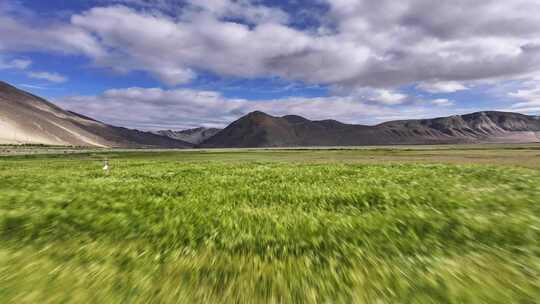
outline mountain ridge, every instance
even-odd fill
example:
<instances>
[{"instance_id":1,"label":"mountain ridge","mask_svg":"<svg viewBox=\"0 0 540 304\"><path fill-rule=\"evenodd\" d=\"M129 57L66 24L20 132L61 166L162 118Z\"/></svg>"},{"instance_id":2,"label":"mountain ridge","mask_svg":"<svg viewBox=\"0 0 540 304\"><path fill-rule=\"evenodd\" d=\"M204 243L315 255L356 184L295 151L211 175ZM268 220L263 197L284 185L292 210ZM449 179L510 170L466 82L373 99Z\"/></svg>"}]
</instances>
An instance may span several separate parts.
<instances>
[{"instance_id":1,"label":"mountain ridge","mask_svg":"<svg viewBox=\"0 0 540 304\"><path fill-rule=\"evenodd\" d=\"M297 115L288 115L281 117L275 117L259 111L254 111L242 117L214 136L203 142L199 147L214 148L231 147L329 146L383 145L406 144L450 144L500 142L518 143L525 142L540 142L540 117L517 113L496 111L484 111L461 115L457 115L427 119L398 120L381 123L373 126L348 124L333 120L310 120Z\"/></svg>"},{"instance_id":2,"label":"mountain ridge","mask_svg":"<svg viewBox=\"0 0 540 304\"><path fill-rule=\"evenodd\" d=\"M17 88L0 80L0 144L40 144L72 146L120 147L133 148L158 147L173 148L188 148L193 146L192 144L147 132L112 126L80 114L64 110L49 101Z\"/></svg>"},{"instance_id":3,"label":"mountain ridge","mask_svg":"<svg viewBox=\"0 0 540 304\"><path fill-rule=\"evenodd\" d=\"M0 81L0 144L40 144L82 146L144 148L228 148L271 147L347 146L390 145L486 143L521 143L540 142L540 117L510 112L486 111L428 119L396 120L382 123L373 126L349 124L330 119L322 120L311 120L298 115L273 116L260 111L251 112L236 120L223 129L209 128L198 128L179 131L164 130L153 133L112 126L81 114L65 110L42 98Z\"/></svg>"},{"instance_id":4,"label":"mountain ridge","mask_svg":"<svg viewBox=\"0 0 540 304\"><path fill-rule=\"evenodd\" d=\"M211 128L200 127L194 128L181 130L177 131L173 130L159 130L152 133L175 139L180 140L196 145L200 144L209 138L213 136L222 130L218 128Z\"/></svg>"}]
</instances>

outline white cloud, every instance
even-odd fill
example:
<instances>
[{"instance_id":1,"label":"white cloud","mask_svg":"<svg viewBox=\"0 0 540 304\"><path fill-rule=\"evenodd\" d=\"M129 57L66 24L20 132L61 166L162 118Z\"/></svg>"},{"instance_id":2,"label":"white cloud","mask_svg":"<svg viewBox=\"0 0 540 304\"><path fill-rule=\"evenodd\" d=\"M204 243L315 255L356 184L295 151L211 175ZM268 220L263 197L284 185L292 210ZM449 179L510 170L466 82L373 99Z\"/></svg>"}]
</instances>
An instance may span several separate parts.
<instances>
[{"instance_id":1,"label":"white cloud","mask_svg":"<svg viewBox=\"0 0 540 304\"><path fill-rule=\"evenodd\" d=\"M419 87L434 92L453 92L466 88L459 83L490 79L509 79L526 75L540 69L540 20L536 14L540 9L540 2L535 0L498 1L484 0L460 0L449 2L417 0L396 1L390 0L373 1L325 0L331 9L319 19L324 20L318 28L301 29L289 25L287 21L296 18L277 8L263 5L260 1L233 0L189 0L187 6L172 5L174 1L125 0L121 2L174 7L179 11L173 16L149 9L138 10L119 5L94 8L72 16L69 23L54 23L43 26L33 26L31 21L17 20L6 14L0 18L0 50L39 50L73 54L82 54L92 59L97 65L123 72L145 70L168 85L190 82L199 71L209 71L219 75L245 78L276 77L309 83L353 87L393 88L412 83L424 83Z\"/></svg>"},{"instance_id":2,"label":"white cloud","mask_svg":"<svg viewBox=\"0 0 540 304\"><path fill-rule=\"evenodd\" d=\"M420 83L417 87L418 89L431 93L452 93L460 91L466 90L469 88L464 85L458 82L452 81L448 81L450 82L428 82Z\"/></svg>"},{"instance_id":3,"label":"white cloud","mask_svg":"<svg viewBox=\"0 0 540 304\"><path fill-rule=\"evenodd\" d=\"M221 18L225 17L232 18L237 18L254 24L267 23L287 23L289 19L288 14L282 10L277 8L273 8L253 3L256 1L242 0L186 0L191 6L196 11L187 13L197 19L201 10L204 12L212 14L215 18Z\"/></svg>"},{"instance_id":4,"label":"white cloud","mask_svg":"<svg viewBox=\"0 0 540 304\"><path fill-rule=\"evenodd\" d=\"M376 95L373 98L374 101L378 101L384 104L390 105L394 105L403 103L406 99L407 95L390 91L388 90L377 90L375 91Z\"/></svg>"},{"instance_id":5,"label":"white cloud","mask_svg":"<svg viewBox=\"0 0 540 304\"><path fill-rule=\"evenodd\" d=\"M21 51L51 51L66 54L82 54L93 58L97 58L106 54L99 44L92 34L70 24L59 24L35 26L24 23L17 19L5 14L0 10L0 51L8 51L12 52Z\"/></svg>"},{"instance_id":6,"label":"white cloud","mask_svg":"<svg viewBox=\"0 0 540 304\"><path fill-rule=\"evenodd\" d=\"M46 80L51 82L58 83L62 83L67 81L67 77L64 76L57 73L27 71L31 64L32 66L32 61L27 59L20 59L4 60L0 56L0 70L5 69L11 69L25 71L26 75L31 78Z\"/></svg>"},{"instance_id":7,"label":"white cloud","mask_svg":"<svg viewBox=\"0 0 540 304\"><path fill-rule=\"evenodd\" d=\"M194 76L193 69L202 69L225 75L243 77L254 77L273 74L264 63L277 54L285 54L299 51L308 44L308 37L304 34L275 23L265 23L250 29L249 26L237 23L220 21L212 15L202 13L192 19L180 21L158 14L141 13L125 7L110 7L106 8L95 8L83 14L71 17L73 24L98 36L103 45L110 51L106 56L95 58L98 64L126 71L137 69L147 70L168 84L173 85L187 82ZM132 30L134 24L138 24L137 31Z\"/></svg>"},{"instance_id":8,"label":"white cloud","mask_svg":"<svg viewBox=\"0 0 540 304\"><path fill-rule=\"evenodd\" d=\"M26 59L20 59L4 60L0 56L0 70L5 69L10 69L26 71L31 65L33 61ZM67 81L67 77L64 76L57 73L43 72L27 71L26 74L30 78L46 80L50 82L58 83L62 83ZM25 86L30 87L30 84ZM35 86L36 88L39 86Z\"/></svg>"},{"instance_id":9,"label":"white cloud","mask_svg":"<svg viewBox=\"0 0 540 304\"><path fill-rule=\"evenodd\" d=\"M62 75L57 73L43 72L29 72L28 75L31 78L39 79L44 80L51 82L58 83L62 83L67 82L68 78Z\"/></svg>"},{"instance_id":10,"label":"white cloud","mask_svg":"<svg viewBox=\"0 0 540 304\"><path fill-rule=\"evenodd\" d=\"M265 6L260 4L261 0L184 0L180 5L179 0L98 0L98 3L105 4L119 4L140 7L149 10L165 13L169 15L181 15L181 19L189 19L198 18L201 13L220 19L227 18L232 18L253 24L272 22L279 23L287 23L289 20L289 15L283 10L279 8Z\"/></svg>"},{"instance_id":11,"label":"white cloud","mask_svg":"<svg viewBox=\"0 0 540 304\"><path fill-rule=\"evenodd\" d=\"M6 61L0 56L0 70L5 69L10 69L26 71L30 66L33 62L31 60L23 59L14 59ZM50 82L58 83L62 83L67 81L67 77L64 76L57 73L43 72L27 71L26 74L30 78L46 80ZM24 85L27 87L31 87L31 85ZM35 86L33 87L37 88L40 86Z\"/></svg>"},{"instance_id":12,"label":"white cloud","mask_svg":"<svg viewBox=\"0 0 540 304\"><path fill-rule=\"evenodd\" d=\"M345 97L354 98L357 100L367 101L371 103L386 105L388 106L404 104L405 102L409 101L409 96L405 94L399 92L395 90L385 89L375 89L367 87L357 88L351 88L339 86L333 86L331 89L331 94L338 96Z\"/></svg>"},{"instance_id":13,"label":"white cloud","mask_svg":"<svg viewBox=\"0 0 540 304\"><path fill-rule=\"evenodd\" d=\"M435 99L430 102L433 104L439 106L450 106L454 105L454 102L448 99L442 98L438 99Z\"/></svg>"},{"instance_id":14,"label":"white cloud","mask_svg":"<svg viewBox=\"0 0 540 304\"><path fill-rule=\"evenodd\" d=\"M507 95L517 102L513 103L509 110L521 112L526 113L540 113L540 78L538 75L531 80L526 81L521 84L520 88L514 90Z\"/></svg>"},{"instance_id":15,"label":"white cloud","mask_svg":"<svg viewBox=\"0 0 540 304\"><path fill-rule=\"evenodd\" d=\"M11 69L24 70L28 68L32 63L32 61L25 59L15 59L7 61L4 61L0 56L0 70L3 69Z\"/></svg>"},{"instance_id":16,"label":"white cloud","mask_svg":"<svg viewBox=\"0 0 540 304\"><path fill-rule=\"evenodd\" d=\"M515 92L511 92L509 95L512 97L523 100L527 102L540 102L540 88L534 88L530 89L521 89Z\"/></svg>"}]
</instances>

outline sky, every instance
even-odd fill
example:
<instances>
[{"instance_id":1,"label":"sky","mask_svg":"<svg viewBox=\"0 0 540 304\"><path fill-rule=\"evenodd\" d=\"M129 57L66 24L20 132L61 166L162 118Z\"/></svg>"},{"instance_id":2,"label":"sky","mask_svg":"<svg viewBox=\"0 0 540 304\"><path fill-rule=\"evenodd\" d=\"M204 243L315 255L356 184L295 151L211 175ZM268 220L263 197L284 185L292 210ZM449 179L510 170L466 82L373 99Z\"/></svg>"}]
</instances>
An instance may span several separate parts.
<instances>
[{"instance_id":1,"label":"sky","mask_svg":"<svg viewBox=\"0 0 540 304\"><path fill-rule=\"evenodd\" d=\"M537 115L540 111L540 0L458 0L448 1L426 0L149 0L0 0L0 79L47 99L65 108L111 124L145 130L221 127L252 111L259 110L277 116L294 114L313 119L335 119L343 122L370 125L390 120L437 117L488 110L509 111Z\"/></svg>"}]
</instances>

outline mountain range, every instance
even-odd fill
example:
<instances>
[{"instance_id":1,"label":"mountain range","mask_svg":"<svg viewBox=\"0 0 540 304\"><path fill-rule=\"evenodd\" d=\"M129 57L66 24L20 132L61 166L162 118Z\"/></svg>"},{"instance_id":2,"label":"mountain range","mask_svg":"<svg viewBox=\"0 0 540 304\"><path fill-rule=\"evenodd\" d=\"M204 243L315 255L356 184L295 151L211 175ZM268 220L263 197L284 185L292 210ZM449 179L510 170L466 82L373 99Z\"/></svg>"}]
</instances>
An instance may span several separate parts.
<instances>
[{"instance_id":1,"label":"mountain range","mask_svg":"<svg viewBox=\"0 0 540 304\"><path fill-rule=\"evenodd\" d=\"M45 100L0 81L0 144L38 144L80 146L116 147L145 148L143 147L186 148L191 147L192 144L164 136L109 125L76 113L64 110Z\"/></svg>"},{"instance_id":2,"label":"mountain range","mask_svg":"<svg viewBox=\"0 0 540 304\"><path fill-rule=\"evenodd\" d=\"M286 146L293 147L306 146L352 146L375 145L421 144L499 143L517 143L540 142L540 117L506 112L487 111L469 114L431 119L392 121L373 126L346 124L333 120L312 121L300 116L291 115L280 117L271 116L262 112L253 112L232 123L228 127L202 143L201 147L275 147Z\"/></svg>"},{"instance_id":3,"label":"mountain range","mask_svg":"<svg viewBox=\"0 0 540 304\"><path fill-rule=\"evenodd\" d=\"M201 127L197 128L189 129L177 131L171 130L162 130L154 132L156 134L179 140L185 141L194 145L198 145L202 143L222 130L218 128L208 128Z\"/></svg>"},{"instance_id":4,"label":"mountain range","mask_svg":"<svg viewBox=\"0 0 540 304\"><path fill-rule=\"evenodd\" d=\"M430 119L390 121L373 126L349 124L342 123L334 120L322 120L314 121L295 115L276 117L257 111L247 114L223 129L198 128L180 131L165 130L151 133L113 126L73 112L64 110L45 100L0 81L0 144L39 144L106 147L155 148L193 148L295 147L384 145L425 144L498 143L523 143L540 142L540 117L506 112L488 111Z\"/></svg>"}]
</instances>

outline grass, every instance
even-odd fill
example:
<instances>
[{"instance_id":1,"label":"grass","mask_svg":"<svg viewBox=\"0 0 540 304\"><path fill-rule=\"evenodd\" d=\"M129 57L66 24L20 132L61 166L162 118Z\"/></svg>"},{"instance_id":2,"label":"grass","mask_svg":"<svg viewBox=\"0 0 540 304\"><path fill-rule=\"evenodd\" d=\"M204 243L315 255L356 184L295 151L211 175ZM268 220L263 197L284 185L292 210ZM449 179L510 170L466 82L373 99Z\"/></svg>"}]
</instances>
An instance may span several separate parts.
<instances>
[{"instance_id":1,"label":"grass","mask_svg":"<svg viewBox=\"0 0 540 304\"><path fill-rule=\"evenodd\" d=\"M201 150L139 150L71 148L5 147L0 146L0 158L19 159L38 159L65 158L68 154L70 159L81 161L94 161L106 158L131 159L147 159L167 161L201 162L218 161L232 163L260 161L265 162L338 163L358 163L369 164L392 163L400 164L405 163L433 163L502 165L540 168L540 144L486 144L484 145L450 145L428 146L398 146L325 148L261 149L223 149Z\"/></svg>"},{"instance_id":2,"label":"grass","mask_svg":"<svg viewBox=\"0 0 540 304\"><path fill-rule=\"evenodd\" d=\"M536 303L540 297L540 171L535 164L538 149L514 149L428 150L389 150L174 152L120 152L0 157L0 303L460 303ZM101 171L101 158L110 158L112 170L108 176ZM473 159L488 160L493 152L492 164L472 165Z\"/></svg>"}]
</instances>

